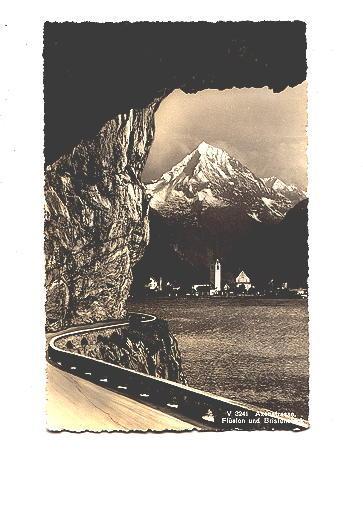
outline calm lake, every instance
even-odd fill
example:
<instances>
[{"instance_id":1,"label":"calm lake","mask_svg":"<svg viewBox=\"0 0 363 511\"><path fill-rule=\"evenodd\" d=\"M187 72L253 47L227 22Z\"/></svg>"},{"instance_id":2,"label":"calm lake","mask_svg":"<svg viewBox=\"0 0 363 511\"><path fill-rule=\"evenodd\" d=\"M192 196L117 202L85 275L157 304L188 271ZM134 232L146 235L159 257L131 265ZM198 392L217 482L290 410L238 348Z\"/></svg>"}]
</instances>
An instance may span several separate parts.
<instances>
[{"instance_id":1,"label":"calm lake","mask_svg":"<svg viewBox=\"0 0 363 511\"><path fill-rule=\"evenodd\" d=\"M308 419L308 309L307 300L234 298L186 298L156 298L140 300L129 299L129 311L153 314L168 321L171 332L176 336L181 353L184 372L190 386L236 400L258 405L280 412L293 412L298 416Z\"/></svg>"}]
</instances>

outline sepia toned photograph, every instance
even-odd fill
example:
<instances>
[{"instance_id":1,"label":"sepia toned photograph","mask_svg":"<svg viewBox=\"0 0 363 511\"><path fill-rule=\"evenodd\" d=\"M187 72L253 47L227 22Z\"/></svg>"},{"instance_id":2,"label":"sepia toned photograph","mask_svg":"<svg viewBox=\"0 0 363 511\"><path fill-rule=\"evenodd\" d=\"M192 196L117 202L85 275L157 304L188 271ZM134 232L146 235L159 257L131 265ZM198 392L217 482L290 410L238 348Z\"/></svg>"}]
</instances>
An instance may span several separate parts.
<instances>
[{"instance_id":1,"label":"sepia toned photograph","mask_svg":"<svg viewBox=\"0 0 363 511\"><path fill-rule=\"evenodd\" d=\"M300 432L309 428L308 210L306 28L304 21L199 22L140 22L96 23L46 22L44 26L44 232L47 387L46 394L47 430L78 432L157 432L282 430Z\"/></svg>"}]
</instances>

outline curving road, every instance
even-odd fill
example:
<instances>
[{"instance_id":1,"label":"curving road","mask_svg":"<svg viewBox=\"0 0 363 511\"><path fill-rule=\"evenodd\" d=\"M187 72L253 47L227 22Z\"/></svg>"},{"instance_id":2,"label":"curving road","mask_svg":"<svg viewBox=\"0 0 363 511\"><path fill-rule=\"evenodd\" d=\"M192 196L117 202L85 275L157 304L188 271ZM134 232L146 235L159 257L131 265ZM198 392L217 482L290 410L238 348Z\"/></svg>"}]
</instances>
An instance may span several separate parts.
<instances>
[{"instance_id":1,"label":"curving road","mask_svg":"<svg viewBox=\"0 0 363 511\"><path fill-rule=\"evenodd\" d=\"M168 381L125 368L59 347L55 342L59 339L86 331L98 331L126 325L130 323L126 320L73 327L60 333L48 334L48 360L52 363L48 365L47 406L48 428L53 431L67 430L74 431L168 431L179 431L197 429L256 429L256 424L260 424L257 429L285 429L297 431L308 428L308 422L302 419L283 415L244 403L237 402L174 382ZM156 316L137 313L143 323L155 321ZM167 407L177 409L171 416L168 412ZM145 404L145 397L151 406Z\"/></svg>"},{"instance_id":2,"label":"curving road","mask_svg":"<svg viewBox=\"0 0 363 511\"><path fill-rule=\"evenodd\" d=\"M96 385L90 382L58 369L50 364L47 364L47 426L49 430L54 431L66 430L79 432L87 430L96 432L105 431L165 431L169 430L182 431L199 429L192 425L170 416L158 410Z\"/></svg>"},{"instance_id":3,"label":"curving road","mask_svg":"<svg viewBox=\"0 0 363 511\"><path fill-rule=\"evenodd\" d=\"M109 321L96 323L92 324L88 324L80 326L69 327L61 332L52 332L47 334L46 337L48 342L55 346L55 342L63 337L67 337L70 333L74 334L81 333L86 330L89 331L94 331L107 329L111 327L119 327L128 325L130 321L124 320L122 322L115 320ZM141 323L147 323L155 321L157 319L155 315L148 314L144 313L132 313L132 315L137 316L141 316Z\"/></svg>"},{"instance_id":4,"label":"curving road","mask_svg":"<svg viewBox=\"0 0 363 511\"><path fill-rule=\"evenodd\" d=\"M161 411L106 389L95 384L59 369L48 363L47 368L47 426L50 431L93 431L97 432L104 431L166 431L170 430L177 431L183 431L200 429L193 425L171 416ZM118 327L128 325L128 320L120 322L116 321L91 325L85 325L81 327L72 327L60 333L52 333L47 335L48 342L55 348L55 342L71 333L75 334L87 330L97 331L105 329L111 326ZM145 323L154 321L157 317L147 314L141 314L141 321Z\"/></svg>"}]
</instances>

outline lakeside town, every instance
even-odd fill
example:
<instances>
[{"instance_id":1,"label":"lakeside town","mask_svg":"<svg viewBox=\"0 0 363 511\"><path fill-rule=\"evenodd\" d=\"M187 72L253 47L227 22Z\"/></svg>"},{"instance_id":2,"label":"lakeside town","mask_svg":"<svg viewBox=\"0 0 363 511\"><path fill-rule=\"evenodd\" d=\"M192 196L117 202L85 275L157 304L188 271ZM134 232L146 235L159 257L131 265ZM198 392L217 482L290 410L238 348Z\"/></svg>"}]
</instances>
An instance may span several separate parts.
<instances>
[{"instance_id":1,"label":"lakeside town","mask_svg":"<svg viewBox=\"0 0 363 511\"><path fill-rule=\"evenodd\" d=\"M235 275L228 274L224 275L222 269L222 265L221 260L217 259L210 264L209 273L209 282L205 281L197 282L191 285L186 285L180 282L171 282L165 279L161 276L151 275L149 281L144 287L144 296L192 297L228 297L241 296L277 298L295 298L306 299L308 295L308 289L301 287L297 288L289 286L288 282L278 282L272 279L264 286L257 286L243 269Z\"/></svg>"}]
</instances>

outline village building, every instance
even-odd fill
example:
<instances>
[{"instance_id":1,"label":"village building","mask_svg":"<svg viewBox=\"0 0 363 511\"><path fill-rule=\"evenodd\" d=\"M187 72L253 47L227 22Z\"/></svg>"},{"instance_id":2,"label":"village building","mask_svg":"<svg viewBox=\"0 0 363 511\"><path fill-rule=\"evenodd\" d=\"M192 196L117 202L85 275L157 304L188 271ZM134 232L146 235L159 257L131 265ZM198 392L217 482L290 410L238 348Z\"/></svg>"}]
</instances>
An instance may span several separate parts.
<instances>
[{"instance_id":1,"label":"village building","mask_svg":"<svg viewBox=\"0 0 363 511\"><path fill-rule=\"evenodd\" d=\"M156 278L158 277L154 278L153 276L150 276L149 281L144 287L156 293L161 293L163 290L163 281L162 277Z\"/></svg>"},{"instance_id":2,"label":"village building","mask_svg":"<svg viewBox=\"0 0 363 511\"><path fill-rule=\"evenodd\" d=\"M152 277L150 277L149 281L145 286L145 288L147 288L152 291L156 292L158 289L158 280L157 280Z\"/></svg>"},{"instance_id":3,"label":"village building","mask_svg":"<svg viewBox=\"0 0 363 511\"><path fill-rule=\"evenodd\" d=\"M192 293L196 296L209 296L211 291L211 286L207 284L194 284L192 287Z\"/></svg>"},{"instance_id":4,"label":"village building","mask_svg":"<svg viewBox=\"0 0 363 511\"><path fill-rule=\"evenodd\" d=\"M251 287L251 281L244 271L241 271L237 277L236 278L236 287L239 288L243 288L247 291L249 291Z\"/></svg>"}]
</instances>

